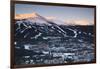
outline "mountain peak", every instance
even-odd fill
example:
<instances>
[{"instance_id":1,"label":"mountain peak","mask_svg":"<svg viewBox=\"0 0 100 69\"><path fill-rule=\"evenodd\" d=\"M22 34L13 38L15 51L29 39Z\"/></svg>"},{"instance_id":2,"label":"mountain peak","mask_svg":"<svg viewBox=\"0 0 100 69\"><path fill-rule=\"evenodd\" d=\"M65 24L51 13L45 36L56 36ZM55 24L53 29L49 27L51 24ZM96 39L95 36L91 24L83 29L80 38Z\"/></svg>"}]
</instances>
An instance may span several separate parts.
<instances>
[{"instance_id":1,"label":"mountain peak","mask_svg":"<svg viewBox=\"0 0 100 69\"><path fill-rule=\"evenodd\" d=\"M31 13L27 13L21 14L15 14L15 19L25 19L33 17L32 18L38 17L38 14L35 12Z\"/></svg>"}]
</instances>

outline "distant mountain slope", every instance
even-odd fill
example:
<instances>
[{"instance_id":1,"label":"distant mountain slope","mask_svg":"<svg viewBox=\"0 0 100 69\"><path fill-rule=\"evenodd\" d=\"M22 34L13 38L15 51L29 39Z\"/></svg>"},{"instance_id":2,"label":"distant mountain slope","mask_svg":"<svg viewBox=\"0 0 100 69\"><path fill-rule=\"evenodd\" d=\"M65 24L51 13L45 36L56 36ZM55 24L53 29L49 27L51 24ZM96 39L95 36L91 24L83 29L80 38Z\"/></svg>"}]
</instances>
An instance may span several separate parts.
<instances>
[{"instance_id":1,"label":"distant mountain slope","mask_svg":"<svg viewBox=\"0 0 100 69\"><path fill-rule=\"evenodd\" d=\"M31 39L29 40L44 39L44 40L49 39L46 37L52 37L50 36L54 37L52 36L57 37L57 36L60 37L64 37L64 38L68 37L75 38L83 36L81 35L86 36L93 36L93 33L90 33L87 31L86 30L92 31L90 30L94 31L92 29L88 28L88 26L86 26L87 28L84 32L81 28L80 26L79 28L76 26L71 26L73 27L65 25L60 25L55 22L57 22L60 20L55 21L51 21L40 15L36 13L32 13L30 14L16 14L15 17L16 22L15 25L15 34L16 40L25 40L29 39L27 40ZM86 27L85 26L83 27L82 28Z\"/></svg>"}]
</instances>

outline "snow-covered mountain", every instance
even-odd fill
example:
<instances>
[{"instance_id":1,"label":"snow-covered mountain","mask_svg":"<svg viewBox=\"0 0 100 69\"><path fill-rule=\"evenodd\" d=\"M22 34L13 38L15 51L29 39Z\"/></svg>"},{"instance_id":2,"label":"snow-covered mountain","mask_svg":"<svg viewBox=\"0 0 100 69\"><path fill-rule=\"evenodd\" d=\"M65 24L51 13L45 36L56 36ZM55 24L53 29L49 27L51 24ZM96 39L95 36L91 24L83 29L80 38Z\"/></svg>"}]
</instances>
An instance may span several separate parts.
<instances>
[{"instance_id":1,"label":"snow-covered mountain","mask_svg":"<svg viewBox=\"0 0 100 69\"><path fill-rule=\"evenodd\" d=\"M16 14L15 16L15 20L26 20L32 23L43 24L49 24L47 20L48 19L46 19L38 14L34 12L33 13L27 14Z\"/></svg>"},{"instance_id":2,"label":"snow-covered mountain","mask_svg":"<svg viewBox=\"0 0 100 69\"><path fill-rule=\"evenodd\" d=\"M81 32L75 28L76 29L72 28L71 28L66 25L61 25L62 22L58 20L53 20L47 19L44 17L36 13L33 13L29 14L16 14L15 17L16 22L15 25L15 33L16 39L19 38L24 40L25 39L39 39L37 38L45 39L43 38L47 39L47 38L52 36L53 38L53 36L56 37L54 36L58 37L56 36L63 37L69 37L76 38L80 35L79 34L81 35L82 33L78 33ZM87 35L88 34L84 34L83 32L83 35ZM59 25L58 23L59 21Z\"/></svg>"},{"instance_id":3,"label":"snow-covered mountain","mask_svg":"<svg viewBox=\"0 0 100 69\"><path fill-rule=\"evenodd\" d=\"M14 31L15 35L14 41L15 49L15 57L16 57L15 61L16 63L14 64L47 64L56 64L67 62L74 62L80 61L80 62L84 60L88 61L92 61L94 59L93 52L94 48L94 44L93 37L94 37L93 32L93 26L82 26L64 25L64 23L62 21L58 20L51 20L44 17L36 13L33 13L29 14L19 14L15 15L15 27ZM56 62L55 63L55 58L58 61L59 59L59 62ZM84 55L83 56L84 52L89 52ZM51 61L54 61L53 63ZM50 58L50 61L48 61L49 60ZM78 53L80 54L77 54Z\"/></svg>"},{"instance_id":4,"label":"snow-covered mountain","mask_svg":"<svg viewBox=\"0 0 100 69\"><path fill-rule=\"evenodd\" d=\"M31 27L31 31L32 29L34 33L34 31L38 31L39 33L40 34L36 34L38 35L34 37L39 37L39 36L43 34L41 33L46 33L44 34L49 33L56 35L61 35L65 37L67 36L65 31L58 25L54 22L47 19L40 15L36 13L31 13L33 14L20 14L15 16L16 24L15 22L16 26L16 33L18 30L21 34L25 32L25 31L30 29ZM17 36L17 33L16 34Z\"/></svg>"}]
</instances>

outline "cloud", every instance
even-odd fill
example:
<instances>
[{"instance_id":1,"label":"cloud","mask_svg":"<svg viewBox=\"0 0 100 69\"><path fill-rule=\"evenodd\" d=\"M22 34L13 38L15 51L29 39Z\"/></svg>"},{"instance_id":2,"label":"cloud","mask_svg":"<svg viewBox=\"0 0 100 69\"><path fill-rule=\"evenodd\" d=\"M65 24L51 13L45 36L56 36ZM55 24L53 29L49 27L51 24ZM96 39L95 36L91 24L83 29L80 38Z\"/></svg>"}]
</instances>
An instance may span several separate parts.
<instances>
[{"instance_id":1,"label":"cloud","mask_svg":"<svg viewBox=\"0 0 100 69\"><path fill-rule=\"evenodd\" d=\"M22 14L17 14L15 15L15 19L24 19L32 17L37 17L37 13L33 12L34 13Z\"/></svg>"},{"instance_id":2,"label":"cloud","mask_svg":"<svg viewBox=\"0 0 100 69\"><path fill-rule=\"evenodd\" d=\"M48 16L44 18L51 20L53 20L57 18L54 16Z\"/></svg>"},{"instance_id":3,"label":"cloud","mask_svg":"<svg viewBox=\"0 0 100 69\"><path fill-rule=\"evenodd\" d=\"M95 23L92 21L90 21L86 19L77 19L73 20L75 19L70 20L72 19L67 20L69 19L65 20L65 23L68 25L93 25Z\"/></svg>"}]
</instances>

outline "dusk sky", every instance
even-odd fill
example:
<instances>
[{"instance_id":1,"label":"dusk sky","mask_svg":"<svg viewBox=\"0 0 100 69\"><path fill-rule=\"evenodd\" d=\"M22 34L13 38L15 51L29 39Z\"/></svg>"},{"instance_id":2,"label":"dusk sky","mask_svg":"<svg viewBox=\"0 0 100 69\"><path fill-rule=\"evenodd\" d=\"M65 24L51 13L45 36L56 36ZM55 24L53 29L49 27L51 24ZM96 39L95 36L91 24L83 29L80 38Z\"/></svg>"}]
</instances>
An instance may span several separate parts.
<instances>
[{"instance_id":1,"label":"dusk sky","mask_svg":"<svg viewBox=\"0 0 100 69\"><path fill-rule=\"evenodd\" d=\"M65 22L70 22L71 24L71 21L76 23L79 24L80 24L80 23L84 25L88 24L89 25L94 24L94 8L83 8L79 7L81 8L77 7L69 7L65 6L67 7L61 6L52 6L38 5L24 4L16 4L15 7L15 14L31 13L35 12L42 16L47 17L49 17L56 18Z\"/></svg>"}]
</instances>

